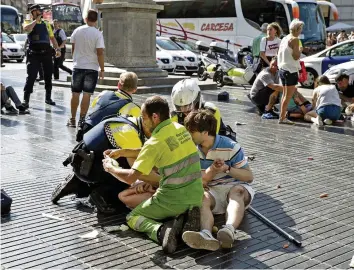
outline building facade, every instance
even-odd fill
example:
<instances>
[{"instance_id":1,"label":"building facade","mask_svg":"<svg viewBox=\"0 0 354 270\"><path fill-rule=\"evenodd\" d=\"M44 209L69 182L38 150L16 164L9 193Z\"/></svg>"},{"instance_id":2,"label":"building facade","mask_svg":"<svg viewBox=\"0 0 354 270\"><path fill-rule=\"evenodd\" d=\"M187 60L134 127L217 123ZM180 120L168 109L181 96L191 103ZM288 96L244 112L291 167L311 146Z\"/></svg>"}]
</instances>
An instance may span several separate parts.
<instances>
[{"instance_id":1,"label":"building facade","mask_svg":"<svg viewBox=\"0 0 354 270\"><path fill-rule=\"evenodd\" d=\"M18 8L18 12L23 14L24 16L27 12L27 2L30 2L27 0L1 0L1 4L3 5L7 5L15 7L17 10Z\"/></svg>"},{"instance_id":2,"label":"building facade","mask_svg":"<svg viewBox=\"0 0 354 270\"><path fill-rule=\"evenodd\" d=\"M335 4L337 6L339 13L339 22L342 22L347 24L354 25L354 0L331 0L331 2ZM331 24L333 24L337 22L331 21Z\"/></svg>"}]
</instances>

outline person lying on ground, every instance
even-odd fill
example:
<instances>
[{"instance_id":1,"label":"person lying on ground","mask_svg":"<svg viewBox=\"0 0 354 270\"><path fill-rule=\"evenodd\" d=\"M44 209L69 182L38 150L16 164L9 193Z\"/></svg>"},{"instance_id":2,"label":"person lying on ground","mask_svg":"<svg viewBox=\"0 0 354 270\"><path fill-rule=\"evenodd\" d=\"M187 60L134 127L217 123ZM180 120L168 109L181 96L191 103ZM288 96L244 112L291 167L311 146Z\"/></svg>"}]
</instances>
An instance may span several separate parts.
<instances>
[{"instance_id":1,"label":"person lying on ground","mask_svg":"<svg viewBox=\"0 0 354 270\"><path fill-rule=\"evenodd\" d=\"M243 151L240 145L236 142L224 136L216 135L216 120L208 111L200 111L198 112L191 112L187 117L185 123L187 130L190 132L194 142L197 145L202 171L203 186L208 189L204 193L200 219L201 225L201 231L187 231L183 233L182 238L185 243L189 246L196 249L217 250L221 246L230 249L236 237L235 229L240 225L243 218L245 210L251 203L254 196L254 191L250 184L253 180L253 175ZM225 214L226 211L226 224L218 232L216 240L212 235L212 229L214 222L213 214Z\"/></svg>"},{"instance_id":2,"label":"person lying on ground","mask_svg":"<svg viewBox=\"0 0 354 270\"><path fill-rule=\"evenodd\" d=\"M280 117L273 111L273 107L276 102L278 98L278 94L283 91L283 87L280 83L279 74L276 57L273 57L270 63L270 67L266 68L259 73L254 82L250 91L249 96L252 102L256 105L260 115L266 114L270 114L274 118Z\"/></svg>"},{"instance_id":3,"label":"person lying on ground","mask_svg":"<svg viewBox=\"0 0 354 270\"><path fill-rule=\"evenodd\" d=\"M103 166L106 171L119 180L130 185L142 176L150 174L154 167L158 168L161 176L159 187L153 197L138 205L127 217L127 223L130 228L137 231L146 233L153 240L161 244L164 252L173 253L177 247L178 240L183 230L199 230L200 212L199 208L202 204L203 190L198 153L190 135L184 126L171 121L168 102L159 96L154 96L147 99L141 107L143 126L152 132L150 139L145 142L141 150L125 150L126 157L137 157L131 169L122 169L114 167L110 161L115 152L108 153L108 157L103 160ZM168 218L175 219L161 223ZM185 214L188 215L185 221Z\"/></svg>"},{"instance_id":4,"label":"person lying on ground","mask_svg":"<svg viewBox=\"0 0 354 270\"><path fill-rule=\"evenodd\" d=\"M343 73L340 73L336 78L336 85L342 102L342 106L344 110L345 114L349 116L354 114L354 78L350 78L347 74Z\"/></svg>"},{"instance_id":5,"label":"person lying on ground","mask_svg":"<svg viewBox=\"0 0 354 270\"><path fill-rule=\"evenodd\" d=\"M339 96L338 92L335 86L330 84L329 79L324 75L317 78L316 83L316 87L313 92L312 105L314 110L307 113L304 118L307 122L312 122L320 126L324 123L330 125L335 121L339 120L341 115L341 100Z\"/></svg>"},{"instance_id":6,"label":"person lying on ground","mask_svg":"<svg viewBox=\"0 0 354 270\"><path fill-rule=\"evenodd\" d=\"M23 106L14 89L11 85L6 87L5 86L1 81L1 114L4 114L3 110L4 106L8 114L28 114L30 113L28 109L27 109ZM18 110L18 111L12 106L11 101L15 104L15 106Z\"/></svg>"}]
</instances>

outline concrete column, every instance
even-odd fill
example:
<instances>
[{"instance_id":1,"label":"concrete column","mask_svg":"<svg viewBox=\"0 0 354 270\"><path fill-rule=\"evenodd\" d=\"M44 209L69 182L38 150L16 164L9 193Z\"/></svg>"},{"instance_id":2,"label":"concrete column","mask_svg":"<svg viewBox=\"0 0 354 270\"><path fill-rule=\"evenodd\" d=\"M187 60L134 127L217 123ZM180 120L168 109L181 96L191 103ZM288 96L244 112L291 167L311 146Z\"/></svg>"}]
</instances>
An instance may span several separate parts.
<instances>
[{"instance_id":1,"label":"concrete column","mask_svg":"<svg viewBox=\"0 0 354 270\"><path fill-rule=\"evenodd\" d=\"M163 9L163 6L155 4L152 0L106 0L101 4L95 5L103 15L103 33L106 47L105 51L106 57L106 62L110 63L117 67L133 71L139 69L147 69L154 70L155 76L157 71L156 58L156 16L159 11ZM167 72L161 71L159 76L167 76Z\"/></svg>"}]
</instances>

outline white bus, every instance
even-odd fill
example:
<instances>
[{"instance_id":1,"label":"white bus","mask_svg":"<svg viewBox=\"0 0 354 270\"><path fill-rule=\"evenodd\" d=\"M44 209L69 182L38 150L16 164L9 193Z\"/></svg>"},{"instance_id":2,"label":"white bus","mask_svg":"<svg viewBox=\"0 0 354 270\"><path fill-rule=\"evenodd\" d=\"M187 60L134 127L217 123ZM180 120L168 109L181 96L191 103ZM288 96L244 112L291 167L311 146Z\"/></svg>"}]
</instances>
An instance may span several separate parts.
<instances>
[{"instance_id":1,"label":"white bus","mask_svg":"<svg viewBox=\"0 0 354 270\"><path fill-rule=\"evenodd\" d=\"M231 49L235 52L242 47L246 47L250 45L253 39L260 34L260 26L265 23L277 22L282 27L284 34L289 33L289 25L293 18L298 18L306 23L301 37L303 45L305 48L304 52L310 54L325 48L326 31L325 22L321 12L320 6L316 0L207 0L154 0L158 4L164 5L164 10L158 13L156 27L157 35L166 36L174 36L193 41L201 40L208 44L214 40L222 43L226 40L230 40ZM337 11L333 4L325 1L321 1L321 5L331 5L332 12L336 14L334 17L337 18Z\"/></svg>"}]
</instances>

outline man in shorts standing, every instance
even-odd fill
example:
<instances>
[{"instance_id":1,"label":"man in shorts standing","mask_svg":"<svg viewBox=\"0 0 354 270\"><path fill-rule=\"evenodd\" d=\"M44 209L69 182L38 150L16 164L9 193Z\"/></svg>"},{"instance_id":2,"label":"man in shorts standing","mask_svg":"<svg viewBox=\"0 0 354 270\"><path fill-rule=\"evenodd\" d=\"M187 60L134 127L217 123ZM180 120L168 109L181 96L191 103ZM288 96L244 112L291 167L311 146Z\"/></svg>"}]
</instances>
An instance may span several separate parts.
<instances>
[{"instance_id":1,"label":"man in shorts standing","mask_svg":"<svg viewBox=\"0 0 354 270\"><path fill-rule=\"evenodd\" d=\"M240 224L243 218L245 210L252 201L255 192L249 184L253 181L253 175L251 170L248 165L247 160L240 145L227 137L216 134L216 122L215 117L206 111L190 112L185 121L185 126L192 136L193 140L198 147L202 172L202 179L205 189L201 213L201 232L189 231L185 231L182 236L184 242L192 248L199 249L204 249L214 251L220 248L220 243L223 248L231 248L235 238L235 230ZM212 228L214 224L214 219L213 214L224 214L226 211L226 224L218 232L216 240L212 235Z\"/></svg>"},{"instance_id":2,"label":"man in shorts standing","mask_svg":"<svg viewBox=\"0 0 354 270\"><path fill-rule=\"evenodd\" d=\"M71 107L71 118L67 121L67 126L76 127L76 115L80 100L80 95L83 91L83 95L80 108L80 121L84 121L86 115L90 104L90 98L94 91L98 80L98 75L102 80L104 77L104 41L102 33L95 27L98 19L98 13L94 10L89 10L86 20L87 24L79 27L74 31L71 37L73 58L73 73L71 86L72 90ZM99 68L100 70L100 74L98 74Z\"/></svg>"}]
</instances>

